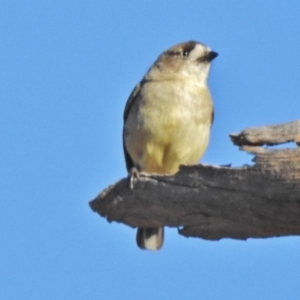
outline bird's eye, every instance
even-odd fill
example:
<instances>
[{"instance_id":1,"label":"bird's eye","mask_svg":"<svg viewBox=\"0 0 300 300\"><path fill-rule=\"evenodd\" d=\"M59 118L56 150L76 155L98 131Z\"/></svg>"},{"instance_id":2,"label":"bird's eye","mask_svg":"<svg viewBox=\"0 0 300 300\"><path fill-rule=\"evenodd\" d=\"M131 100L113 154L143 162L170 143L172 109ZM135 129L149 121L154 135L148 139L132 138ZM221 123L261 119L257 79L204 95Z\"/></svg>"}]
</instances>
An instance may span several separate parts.
<instances>
[{"instance_id":1,"label":"bird's eye","mask_svg":"<svg viewBox=\"0 0 300 300\"><path fill-rule=\"evenodd\" d=\"M188 57L189 55L189 51L184 50L181 52L181 56L184 57Z\"/></svg>"}]
</instances>

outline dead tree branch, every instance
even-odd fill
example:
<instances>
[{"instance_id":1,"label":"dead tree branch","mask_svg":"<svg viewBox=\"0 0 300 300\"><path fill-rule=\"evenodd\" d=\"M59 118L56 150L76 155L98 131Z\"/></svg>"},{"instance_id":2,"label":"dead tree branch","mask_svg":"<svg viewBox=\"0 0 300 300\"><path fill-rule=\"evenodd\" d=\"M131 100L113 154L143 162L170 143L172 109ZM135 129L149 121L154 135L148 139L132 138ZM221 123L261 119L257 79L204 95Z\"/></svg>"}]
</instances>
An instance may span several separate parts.
<instances>
[{"instance_id":1,"label":"dead tree branch","mask_svg":"<svg viewBox=\"0 0 300 300\"><path fill-rule=\"evenodd\" d=\"M254 165L235 168L204 165L182 166L179 172L173 176L164 176L141 174L131 191L127 178L123 179L101 192L90 204L91 208L109 221L121 222L132 227L157 227L162 226L179 227L179 233L185 236L200 237L205 239L216 240L223 238L243 239L295 235L300 235L300 148L286 149L268 149L260 146L267 145L274 145L292 141L300 144L300 120L285 124L252 128L247 129L238 134L230 134L231 140L243 150L254 154Z\"/></svg>"}]
</instances>

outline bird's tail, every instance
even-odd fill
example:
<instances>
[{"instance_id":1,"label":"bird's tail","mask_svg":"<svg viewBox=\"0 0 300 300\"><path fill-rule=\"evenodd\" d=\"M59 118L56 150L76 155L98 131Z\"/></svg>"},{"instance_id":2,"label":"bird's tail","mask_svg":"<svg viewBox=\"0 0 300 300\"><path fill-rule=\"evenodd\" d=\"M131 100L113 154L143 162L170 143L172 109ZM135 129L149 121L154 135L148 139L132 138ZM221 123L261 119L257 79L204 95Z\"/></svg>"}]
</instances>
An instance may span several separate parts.
<instances>
[{"instance_id":1,"label":"bird's tail","mask_svg":"<svg viewBox=\"0 0 300 300\"><path fill-rule=\"evenodd\" d=\"M137 234L136 238L137 244L141 249L145 249L154 251L158 250L162 247L164 239L164 228L162 227L157 227L159 228L152 227L154 228L138 228L137 230Z\"/></svg>"}]
</instances>

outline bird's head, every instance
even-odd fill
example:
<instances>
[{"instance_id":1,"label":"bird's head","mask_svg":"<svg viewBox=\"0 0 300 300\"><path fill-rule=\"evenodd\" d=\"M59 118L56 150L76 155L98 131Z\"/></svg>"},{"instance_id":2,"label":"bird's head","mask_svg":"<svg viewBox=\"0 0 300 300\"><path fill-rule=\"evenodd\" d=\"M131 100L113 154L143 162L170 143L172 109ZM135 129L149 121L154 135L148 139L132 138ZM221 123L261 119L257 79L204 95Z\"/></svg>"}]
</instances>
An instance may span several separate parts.
<instances>
[{"instance_id":1,"label":"bird's head","mask_svg":"<svg viewBox=\"0 0 300 300\"><path fill-rule=\"evenodd\" d=\"M218 56L218 53L214 52L207 46L199 42L189 41L190 42L181 43L174 46L163 52L157 59L153 65L149 70L145 78L147 80L157 80L180 79L186 79L195 81L199 85L206 85L207 78L209 74L211 61Z\"/></svg>"}]
</instances>

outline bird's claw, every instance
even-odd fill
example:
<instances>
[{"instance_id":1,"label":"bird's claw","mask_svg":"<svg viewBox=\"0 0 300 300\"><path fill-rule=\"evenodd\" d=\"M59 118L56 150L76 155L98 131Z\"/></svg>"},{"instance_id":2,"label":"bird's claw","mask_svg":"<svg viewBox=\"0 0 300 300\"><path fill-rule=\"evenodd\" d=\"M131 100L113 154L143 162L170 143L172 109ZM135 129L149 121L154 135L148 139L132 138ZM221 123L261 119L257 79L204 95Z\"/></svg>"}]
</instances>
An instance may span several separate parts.
<instances>
[{"instance_id":1,"label":"bird's claw","mask_svg":"<svg viewBox=\"0 0 300 300\"><path fill-rule=\"evenodd\" d=\"M135 184L139 179L140 175L139 177L139 170L138 172L137 168L133 167L130 171L129 178L130 189L133 190Z\"/></svg>"}]
</instances>

